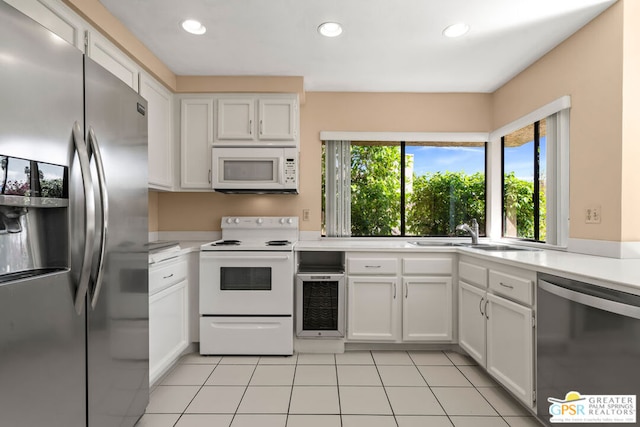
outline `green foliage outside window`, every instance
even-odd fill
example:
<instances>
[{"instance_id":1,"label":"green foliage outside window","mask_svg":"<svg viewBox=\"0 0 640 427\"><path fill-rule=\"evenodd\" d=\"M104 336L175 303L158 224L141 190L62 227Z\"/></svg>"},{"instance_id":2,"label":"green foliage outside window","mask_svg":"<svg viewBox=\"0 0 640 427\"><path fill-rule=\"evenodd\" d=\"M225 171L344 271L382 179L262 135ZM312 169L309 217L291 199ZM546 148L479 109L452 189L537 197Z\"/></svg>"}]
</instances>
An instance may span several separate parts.
<instances>
[{"instance_id":1,"label":"green foliage outside window","mask_svg":"<svg viewBox=\"0 0 640 427\"><path fill-rule=\"evenodd\" d=\"M504 192L505 196L504 205L504 212L507 228L512 227L516 229L516 237L524 239L534 239L534 205L533 201L534 193L534 187L533 182L520 179L516 177L514 171L504 175ZM539 241L546 241L546 195L545 188L542 184L540 187L540 206L539 211L540 219L540 232Z\"/></svg>"},{"instance_id":2,"label":"green foliage outside window","mask_svg":"<svg viewBox=\"0 0 640 427\"><path fill-rule=\"evenodd\" d=\"M377 145L367 146L351 145L351 232L353 236L381 236L399 234L398 228L400 224L400 169L401 159L399 146L389 146Z\"/></svg>"},{"instance_id":3,"label":"green foliage outside window","mask_svg":"<svg viewBox=\"0 0 640 427\"><path fill-rule=\"evenodd\" d=\"M473 217L478 221L480 230L485 230L485 182L483 173L468 175L463 172L437 172L413 177L413 191L407 195L407 234L413 235L436 236L456 236L455 229L457 225L467 222Z\"/></svg>"}]
</instances>

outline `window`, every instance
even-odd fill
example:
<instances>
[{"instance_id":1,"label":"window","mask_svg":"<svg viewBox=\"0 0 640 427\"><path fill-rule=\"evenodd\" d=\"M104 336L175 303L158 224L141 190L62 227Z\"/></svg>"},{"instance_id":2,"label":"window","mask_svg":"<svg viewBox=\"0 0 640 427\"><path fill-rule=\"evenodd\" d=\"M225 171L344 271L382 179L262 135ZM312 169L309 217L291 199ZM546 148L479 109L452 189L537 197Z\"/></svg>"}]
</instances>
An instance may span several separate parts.
<instances>
[{"instance_id":1,"label":"window","mask_svg":"<svg viewBox=\"0 0 640 427\"><path fill-rule=\"evenodd\" d=\"M540 109L548 112L543 115L539 111L531 113L543 118L531 120L528 125L519 128L510 124L507 132L501 132L502 176L501 202L502 237L542 243L557 246L566 246L568 240L569 212L569 98L562 98ZM549 115L549 110L556 108L557 112ZM516 122L523 126L523 119Z\"/></svg>"},{"instance_id":2,"label":"window","mask_svg":"<svg viewBox=\"0 0 640 427\"><path fill-rule=\"evenodd\" d=\"M480 224L480 233L484 235L485 223L485 142L378 142L356 141L326 141L323 150L325 172L323 176L323 234L330 236L455 236L457 225L475 218Z\"/></svg>"},{"instance_id":3,"label":"window","mask_svg":"<svg viewBox=\"0 0 640 427\"><path fill-rule=\"evenodd\" d=\"M502 215L503 237L517 238L542 242L546 242L546 118L502 137L502 156L503 160L502 175L503 182L502 186L503 202Z\"/></svg>"}]
</instances>

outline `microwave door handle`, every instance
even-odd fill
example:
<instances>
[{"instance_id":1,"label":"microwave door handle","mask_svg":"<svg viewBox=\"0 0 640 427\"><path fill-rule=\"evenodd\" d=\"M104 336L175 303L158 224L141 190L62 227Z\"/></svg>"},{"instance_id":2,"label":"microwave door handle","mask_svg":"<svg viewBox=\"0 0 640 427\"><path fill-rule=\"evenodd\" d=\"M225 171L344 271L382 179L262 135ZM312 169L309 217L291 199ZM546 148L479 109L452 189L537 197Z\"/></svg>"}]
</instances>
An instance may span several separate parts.
<instances>
[{"instance_id":1,"label":"microwave door handle","mask_svg":"<svg viewBox=\"0 0 640 427\"><path fill-rule=\"evenodd\" d=\"M286 157L280 157L278 161L279 165L279 178L278 180L279 184L284 185L285 178L284 169L284 165L285 161L284 158Z\"/></svg>"}]
</instances>

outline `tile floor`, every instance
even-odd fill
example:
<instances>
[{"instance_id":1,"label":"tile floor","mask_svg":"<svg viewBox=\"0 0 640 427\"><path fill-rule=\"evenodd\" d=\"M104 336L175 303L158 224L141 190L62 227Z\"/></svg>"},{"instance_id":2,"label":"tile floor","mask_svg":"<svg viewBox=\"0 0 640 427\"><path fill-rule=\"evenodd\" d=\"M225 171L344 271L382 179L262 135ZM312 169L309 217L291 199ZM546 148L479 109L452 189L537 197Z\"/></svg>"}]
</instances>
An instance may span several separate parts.
<instances>
[{"instance_id":1,"label":"tile floor","mask_svg":"<svg viewBox=\"0 0 640 427\"><path fill-rule=\"evenodd\" d=\"M296 354L290 357L205 357L195 354L184 356L176 366L152 391L148 408L136 427L424 427L456 426L463 427L539 426L538 422L467 357L454 352L372 351L352 351L342 354Z\"/></svg>"}]
</instances>

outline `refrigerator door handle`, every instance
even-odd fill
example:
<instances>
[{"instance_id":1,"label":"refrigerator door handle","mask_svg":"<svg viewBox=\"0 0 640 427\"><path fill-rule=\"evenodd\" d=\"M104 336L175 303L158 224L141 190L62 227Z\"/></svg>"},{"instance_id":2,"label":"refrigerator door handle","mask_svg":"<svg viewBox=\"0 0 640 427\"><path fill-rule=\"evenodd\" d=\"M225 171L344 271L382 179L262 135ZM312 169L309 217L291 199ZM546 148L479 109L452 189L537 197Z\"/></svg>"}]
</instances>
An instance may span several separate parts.
<instances>
[{"instance_id":1,"label":"refrigerator door handle","mask_svg":"<svg viewBox=\"0 0 640 427\"><path fill-rule=\"evenodd\" d=\"M104 261L106 250L106 245L108 226L109 209L108 198L108 194L102 157L98 142L92 127L89 127L88 140L89 154L94 156L96 167L100 194L102 226L100 249L97 271L93 295L90 295L92 309L95 308L99 297L102 285L104 273Z\"/></svg>"},{"instance_id":2,"label":"refrigerator door handle","mask_svg":"<svg viewBox=\"0 0 640 427\"><path fill-rule=\"evenodd\" d=\"M91 273L91 266L93 255L93 250L95 235L95 199L93 189L93 183L91 178L90 163L86 144L79 123L76 121L73 126L72 133L74 144L78 157L83 184L83 188L85 201L85 232L84 253L80 276L74 304L76 311L80 316L83 309L85 298L87 294Z\"/></svg>"}]
</instances>

